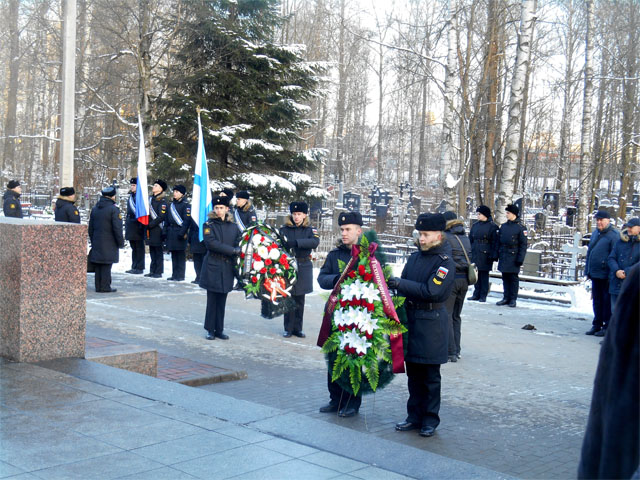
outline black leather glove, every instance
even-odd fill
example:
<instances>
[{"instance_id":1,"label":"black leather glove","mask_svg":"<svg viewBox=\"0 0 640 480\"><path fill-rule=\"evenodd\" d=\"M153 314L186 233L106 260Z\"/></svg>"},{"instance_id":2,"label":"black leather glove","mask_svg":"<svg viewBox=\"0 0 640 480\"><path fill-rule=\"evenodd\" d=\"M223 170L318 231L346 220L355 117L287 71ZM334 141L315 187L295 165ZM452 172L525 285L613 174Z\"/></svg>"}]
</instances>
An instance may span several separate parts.
<instances>
[{"instance_id":1,"label":"black leather glove","mask_svg":"<svg viewBox=\"0 0 640 480\"><path fill-rule=\"evenodd\" d=\"M387 286L391 289L396 289L398 288L400 283L398 278L396 277L390 277L387 281Z\"/></svg>"},{"instance_id":2,"label":"black leather glove","mask_svg":"<svg viewBox=\"0 0 640 480\"><path fill-rule=\"evenodd\" d=\"M241 253L241 248L239 247L235 247L234 250L234 255L235 255L239 256Z\"/></svg>"},{"instance_id":3,"label":"black leather glove","mask_svg":"<svg viewBox=\"0 0 640 480\"><path fill-rule=\"evenodd\" d=\"M523 264L521 262L517 262L515 263L516 267L520 268L521 267L522 267Z\"/></svg>"}]
</instances>

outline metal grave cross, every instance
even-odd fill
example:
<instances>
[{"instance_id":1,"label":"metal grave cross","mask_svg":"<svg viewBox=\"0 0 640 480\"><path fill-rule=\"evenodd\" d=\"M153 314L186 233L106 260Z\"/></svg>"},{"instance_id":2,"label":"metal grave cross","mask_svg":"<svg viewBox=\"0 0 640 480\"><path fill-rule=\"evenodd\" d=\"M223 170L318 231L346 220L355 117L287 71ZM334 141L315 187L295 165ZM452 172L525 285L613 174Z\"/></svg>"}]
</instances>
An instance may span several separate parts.
<instances>
[{"instance_id":1,"label":"metal grave cross","mask_svg":"<svg viewBox=\"0 0 640 480\"><path fill-rule=\"evenodd\" d=\"M582 236L578 231L574 235L573 245L567 244L562 245L562 251L566 253L571 253L571 263L570 267L572 272L574 276L574 281L576 278L576 273L577 259L579 255L585 256L587 253L588 247L584 246L581 246L581 240Z\"/></svg>"}]
</instances>

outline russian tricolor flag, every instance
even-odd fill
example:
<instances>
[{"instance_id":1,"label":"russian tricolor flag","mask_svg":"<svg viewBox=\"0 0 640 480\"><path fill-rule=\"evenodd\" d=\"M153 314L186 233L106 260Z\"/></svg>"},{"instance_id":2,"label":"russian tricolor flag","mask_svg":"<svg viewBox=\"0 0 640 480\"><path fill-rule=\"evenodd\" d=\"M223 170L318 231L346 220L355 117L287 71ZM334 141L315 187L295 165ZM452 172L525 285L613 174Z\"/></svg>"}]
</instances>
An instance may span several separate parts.
<instances>
[{"instance_id":1,"label":"russian tricolor flag","mask_svg":"<svg viewBox=\"0 0 640 480\"><path fill-rule=\"evenodd\" d=\"M136 217L139 222L145 225L149 225L149 207L148 188L146 162L145 144L142 123L140 116L139 117L139 153L137 171L136 204Z\"/></svg>"}]
</instances>

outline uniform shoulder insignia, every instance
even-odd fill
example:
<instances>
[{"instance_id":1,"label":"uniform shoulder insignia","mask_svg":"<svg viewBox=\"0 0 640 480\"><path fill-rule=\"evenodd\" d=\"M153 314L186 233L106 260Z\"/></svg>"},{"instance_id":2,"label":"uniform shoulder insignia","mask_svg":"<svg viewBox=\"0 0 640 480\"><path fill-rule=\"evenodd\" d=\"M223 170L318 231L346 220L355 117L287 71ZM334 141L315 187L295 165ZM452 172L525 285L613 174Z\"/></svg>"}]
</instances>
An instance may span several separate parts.
<instances>
[{"instance_id":1,"label":"uniform shoulder insignia","mask_svg":"<svg viewBox=\"0 0 640 480\"><path fill-rule=\"evenodd\" d=\"M203 233L206 234L210 234L211 231L210 228L204 228Z\"/></svg>"},{"instance_id":2,"label":"uniform shoulder insignia","mask_svg":"<svg viewBox=\"0 0 640 480\"><path fill-rule=\"evenodd\" d=\"M448 255L444 254L439 254L439 255L441 259L446 261L449 258Z\"/></svg>"},{"instance_id":3,"label":"uniform shoulder insignia","mask_svg":"<svg viewBox=\"0 0 640 480\"><path fill-rule=\"evenodd\" d=\"M251 221L257 221L257 217L254 215L251 216Z\"/></svg>"},{"instance_id":4,"label":"uniform shoulder insignia","mask_svg":"<svg viewBox=\"0 0 640 480\"><path fill-rule=\"evenodd\" d=\"M433 282L437 285L441 285L442 283L442 281L437 279L435 276L433 279Z\"/></svg>"},{"instance_id":5,"label":"uniform shoulder insignia","mask_svg":"<svg viewBox=\"0 0 640 480\"><path fill-rule=\"evenodd\" d=\"M121 221L122 219L122 214L120 213L118 213L118 217Z\"/></svg>"},{"instance_id":6,"label":"uniform shoulder insignia","mask_svg":"<svg viewBox=\"0 0 640 480\"><path fill-rule=\"evenodd\" d=\"M76 215L80 215L79 214L78 210L74 210L74 214Z\"/></svg>"},{"instance_id":7,"label":"uniform shoulder insignia","mask_svg":"<svg viewBox=\"0 0 640 480\"><path fill-rule=\"evenodd\" d=\"M189 216L190 216L191 208L189 207L187 207L186 211L186 215Z\"/></svg>"},{"instance_id":8,"label":"uniform shoulder insignia","mask_svg":"<svg viewBox=\"0 0 640 480\"><path fill-rule=\"evenodd\" d=\"M10 206L10 208L13 208L11 209L15 208L15 204L11 203Z\"/></svg>"},{"instance_id":9,"label":"uniform shoulder insignia","mask_svg":"<svg viewBox=\"0 0 640 480\"><path fill-rule=\"evenodd\" d=\"M316 228L312 227L312 230L313 234L317 236L318 234L318 232Z\"/></svg>"},{"instance_id":10,"label":"uniform shoulder insignia","mask_svg":"<svg viewBox=\"0 0 640 480\"><path fill-rule=\"evenodd\" d=\"M161 209L163 212L166 210L167 206L166 204L162 204Z\"/></svg>"}]
</instances>

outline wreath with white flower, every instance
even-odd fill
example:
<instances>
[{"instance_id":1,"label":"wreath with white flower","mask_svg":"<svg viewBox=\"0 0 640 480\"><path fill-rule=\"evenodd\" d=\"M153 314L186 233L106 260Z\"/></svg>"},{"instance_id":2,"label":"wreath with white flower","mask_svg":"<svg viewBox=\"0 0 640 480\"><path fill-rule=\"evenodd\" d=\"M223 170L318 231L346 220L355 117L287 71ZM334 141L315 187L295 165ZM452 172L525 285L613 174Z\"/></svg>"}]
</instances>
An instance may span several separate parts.
<instances>
[{"instance_id":1,"label":"wreath with white flower","mask_svg":"<svg viewBox=\"0 0 640 480\"><path fill-rule=\"evenodd\" d=\"M297 264L295 258L286 249L282 247L279 235L273 228L261 222L244 230L240 244L241 252L236 264L243 284L243 288L247 297L260 299L272 305L268 313L269 318L282 313L288 308L292 288L297 279Z\"/></svg>"},{"instance_id":2,"label":"wreath with white flower","mask_svg":"<svg viewBox=\"0 0 640 480\"><path fill-rule=\"evenodd\" d=\"M392 273L389 266L381 267L371 250L369 241L364 235L361 240L357 263L353 262L349 272L343 275L331 321L331 334L323 346L323 351L327 356L329 371L334 382L338 382L343 389L353 394L373 392L389 383L393 376L392 365L393 361L390 336L398 336L407 331L397 317L391 319L389 305L392 300L394 312L404 304L404 297L391 297L386 286L386 281ZM339 267L342 272L348 265L339 260ZM388 305L383 305L383 296ZM377 245L372 243L374 252ZM375 280L377 275L380 283Z\"/></svg>"}]
</instances>

